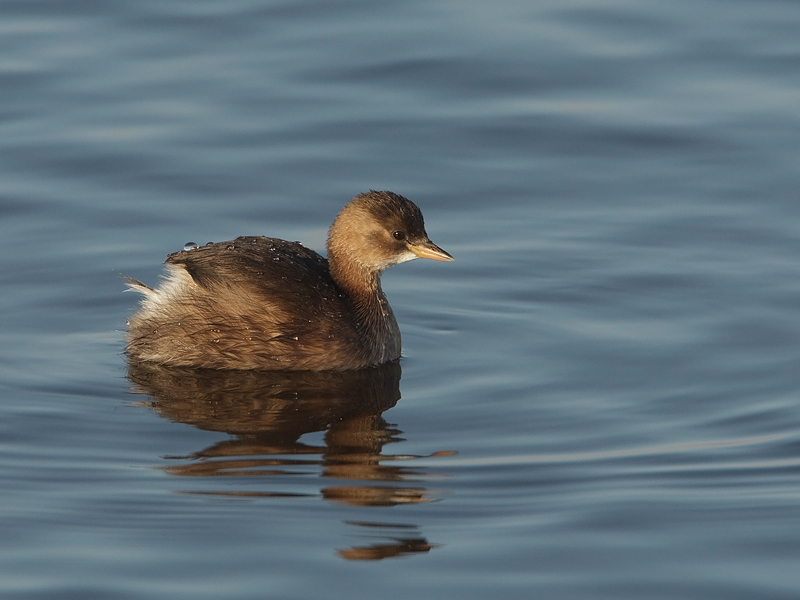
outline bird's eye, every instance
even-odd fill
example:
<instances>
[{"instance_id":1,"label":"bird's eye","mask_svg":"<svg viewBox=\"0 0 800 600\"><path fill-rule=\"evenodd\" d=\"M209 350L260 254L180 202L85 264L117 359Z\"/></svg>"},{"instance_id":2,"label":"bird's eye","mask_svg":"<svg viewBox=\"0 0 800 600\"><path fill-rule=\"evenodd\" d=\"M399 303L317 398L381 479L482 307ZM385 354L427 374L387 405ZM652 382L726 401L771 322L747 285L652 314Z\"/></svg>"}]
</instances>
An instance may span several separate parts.
<instances>
[{"instance_id":1,"label":"bird's eye","mask_svg":"<svg viewBox=\"0 0 800 600\"><path fill-rule=\"evenodd\" d=\"M392 234L395 239L399 241L405 240L406 236L405 231L397 230L392 233Z\"/></svg>"}]
</instances>

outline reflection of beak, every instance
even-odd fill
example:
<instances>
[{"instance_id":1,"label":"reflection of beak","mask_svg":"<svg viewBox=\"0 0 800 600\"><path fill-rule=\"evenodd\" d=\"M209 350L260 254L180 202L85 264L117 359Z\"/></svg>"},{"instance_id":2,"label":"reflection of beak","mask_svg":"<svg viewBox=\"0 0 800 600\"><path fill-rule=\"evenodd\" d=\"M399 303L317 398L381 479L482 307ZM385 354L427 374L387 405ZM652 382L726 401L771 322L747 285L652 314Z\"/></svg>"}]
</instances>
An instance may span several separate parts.
<instances>
[{"instance_id":1,"label":"reflection of beak","mask_svg":"<svg viewBox=\"0 0 800 600\"><path fill-rule=\"evenodd\" d=\"M451 255L434 244L430 240L426 240L417 244L408 242L408 249L418 257L431 259L439 261L450 261L454 260Z\"/></svg>"}]
</instances>

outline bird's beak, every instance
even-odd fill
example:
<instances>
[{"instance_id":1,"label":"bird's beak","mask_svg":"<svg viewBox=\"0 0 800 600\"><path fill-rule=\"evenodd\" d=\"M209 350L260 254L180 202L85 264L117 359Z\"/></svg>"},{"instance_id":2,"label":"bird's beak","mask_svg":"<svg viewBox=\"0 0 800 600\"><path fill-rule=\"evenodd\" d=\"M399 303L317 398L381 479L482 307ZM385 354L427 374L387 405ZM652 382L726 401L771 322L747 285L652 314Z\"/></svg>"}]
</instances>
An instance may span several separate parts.
<instances>
[{"instance_id":1,"label":"bird's beak","mask_svg":"<svg viewBox=\"0 0 800 600\"><path fill-rule=\"evenodd\" d=\"M450 261L454 260L451 255L434 244L430 240L426 240L417 244L408 243L408 249L418 257L431 259L439 261Z\"/></svg>"}]
</instances>

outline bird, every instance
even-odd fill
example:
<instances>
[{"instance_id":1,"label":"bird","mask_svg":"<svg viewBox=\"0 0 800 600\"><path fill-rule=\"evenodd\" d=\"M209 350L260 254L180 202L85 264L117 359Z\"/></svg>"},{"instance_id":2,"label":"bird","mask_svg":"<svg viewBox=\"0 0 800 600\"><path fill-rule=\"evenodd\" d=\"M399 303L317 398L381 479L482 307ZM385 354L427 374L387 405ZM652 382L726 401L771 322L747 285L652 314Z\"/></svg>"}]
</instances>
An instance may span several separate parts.
<instances>
[{"instance_id":1,"label":"bird","mask_svg":"<svg viewBox=\"0 0 800 600\"><path fill-rule=\"evenodd\" d=\"M167 256L166 272L161 284L154 288L126 276L127 287L144 295L139 309L128 321L126 353L129 359L167 366L231 370L342 371L360 369L399 360L401 352L400 328L381 286L381 273L390 266L418 258L452 262L453 257L431 241L425 230L423 215L415 203L391 191L372 191L356 196L341 210L330 227L327 240L327 259L297 242L259 236L243 236L230 241L197 246L188 244L184 250Z\"/></svg>"}]
</instances>

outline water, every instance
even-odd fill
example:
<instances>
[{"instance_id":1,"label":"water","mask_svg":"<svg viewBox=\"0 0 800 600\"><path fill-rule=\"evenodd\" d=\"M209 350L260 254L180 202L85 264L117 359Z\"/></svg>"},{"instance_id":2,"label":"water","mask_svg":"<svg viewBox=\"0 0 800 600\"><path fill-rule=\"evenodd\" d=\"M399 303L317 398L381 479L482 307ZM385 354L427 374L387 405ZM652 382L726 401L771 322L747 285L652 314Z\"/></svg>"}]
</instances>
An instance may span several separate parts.
<instances>
[{"instance_id":1,"label":"water","mask_svg":"<svg viewBox=\"0 0 800 600\"><path fill-rule=\"evenodd\" d=\"M359 2L234 2L5 2L0 7L0 310L0 481L0 595L9 598L489 598L796 598L799 592L800 280L800 184L800 9L792 2ZM332 379L129 370L122 352L125 321L138 299L124 290L123 274L155 284L165 256L192 240L200 244L254 234L276 235L323 250L326 228L349 197L371 188L396 190L421 205L432 240L455 256L456 262L415 261L387 271L383 283L405 336L402 369Z\"/></svg>"}]
</instances>

